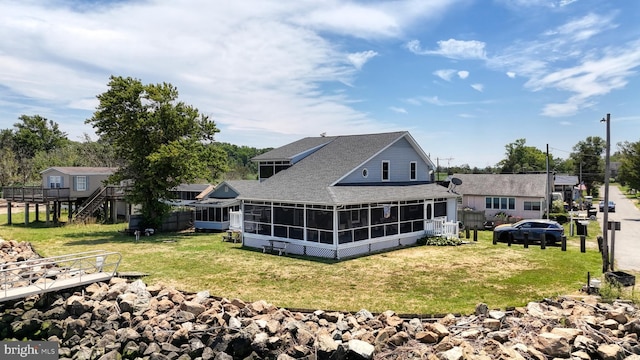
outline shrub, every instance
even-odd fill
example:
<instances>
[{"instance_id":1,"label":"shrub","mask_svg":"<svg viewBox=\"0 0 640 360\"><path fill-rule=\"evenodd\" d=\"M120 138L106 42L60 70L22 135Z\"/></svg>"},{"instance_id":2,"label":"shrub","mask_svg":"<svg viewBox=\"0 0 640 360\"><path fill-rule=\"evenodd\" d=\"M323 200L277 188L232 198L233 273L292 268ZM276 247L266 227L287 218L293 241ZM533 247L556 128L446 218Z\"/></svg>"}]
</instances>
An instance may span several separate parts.
<instances>
[{"instance_id":1,"label":"shrub","mask_svg":"<svg viewBox=\"0 0 640 360\"><path fill-rule=\"evenodd\" d=\"M444 246L457 246L462 244L462 240L455 238L449 238L441 236L426 236L417 240L417 245Z\"/></svg>"}]
</instances>

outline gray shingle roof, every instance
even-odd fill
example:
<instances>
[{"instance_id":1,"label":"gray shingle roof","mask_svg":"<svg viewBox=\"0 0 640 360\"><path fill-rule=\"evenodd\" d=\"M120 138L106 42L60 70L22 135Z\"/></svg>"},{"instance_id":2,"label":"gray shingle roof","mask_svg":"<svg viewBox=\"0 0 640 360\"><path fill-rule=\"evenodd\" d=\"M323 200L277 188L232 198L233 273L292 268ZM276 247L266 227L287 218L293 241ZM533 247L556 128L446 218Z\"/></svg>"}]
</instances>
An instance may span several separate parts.
<instances>
[{"instance_id":1,"label":"gray shingle roof","mask_svg":"<svg viewBox=\"0 0 640 360\"><path fill-rule=\"evenodd\" d=\"M261 160L291 157L308 150L325 142L326 144L288 169L280 172L265 180L257 186L240 191L240 198L257 200L325 204L345 204L429 198L434 196L443 197L455 197L456 195L447 192L445 188L434 184L402 186L331 186L340 178L405 136L409 136L409 132L392 132L388 133L312 138L306 138L286 146L261 155L253 160Z\"/></svg>"},{"instance_id":2,"label":"gray shingle roof","mask_svg":"<svg viewBox=\"0 0 640 360\"><path fill-rule=\"evenodd\" d=\"M253 161L274 161L291 160L298 155L317 147L330 142L334 140L337 137L307 137L294 142L272 150L252 158Z\"/></svg>"},{"instance_id":3,"label":"gray shingle roof","mask_svg":"<svg viewBox=\"0 0 640 360\"><path fill-rule=\"evenodd\" d=\"M554 185L558 185L571 186L577 185L579 181L578 180L578 176L572 175L555 175L553 178Z\"/></svg>"},{"instance_id":4,"label":"gray shingle roof","mask_svg":"<svg viewBox=\"0 0 640 360\"><path fill-rule=\"evenodd\" d=\"M455 191L462 195L497 196L545 197L546 189L546 174L455 174L451 176L458 178L463 181L461 185L456 186Z\"/></svg>"},{"instance_id":5,"label":"gray shingle roof","mask_svg":"<svg viewBox=\"0 0 640 360\"><path fill-rule=\"evenodd\" d=\"M43 173L53 170L59 171L61 173L69 175L110 175L114 173L118 168L106 167L50 167L40 172Z\"/></svg>"}]
</instances>

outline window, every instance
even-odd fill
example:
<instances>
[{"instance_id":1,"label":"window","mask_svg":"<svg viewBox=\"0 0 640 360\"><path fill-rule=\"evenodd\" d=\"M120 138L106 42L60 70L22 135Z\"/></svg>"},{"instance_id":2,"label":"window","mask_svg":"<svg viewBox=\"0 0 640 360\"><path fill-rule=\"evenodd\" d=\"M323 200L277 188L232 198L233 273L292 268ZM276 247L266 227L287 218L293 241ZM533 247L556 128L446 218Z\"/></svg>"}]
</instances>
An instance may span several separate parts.
<instances>
[{"instance_id":1,"label":"window","mask_svg":"<svg viewBox=\"0 0 640 360\"><path fill-rule=\"evenodd\" d=\"M485 197L485 209L511 210L515 210L515 198L499 197Z\"/></svg>"},{"instance_id":2,"label":"window","mask_svg":"<svg viewBox=\"0 0 640 360\"><path fill-rule=\"evenodd\" d=\"M62 186L62 177L60 176L49 176L49 182L50 188L61 188Z\"/></svg>"},{"instance_id":3,"label":"window","mask_svg":"<svg viewBox=\"0 0 640 360\"><path fill-rule=\"evenodd\" d=\"M537 211L541 210L541 202L539 201L524 201L524 210L533 210Z\"/></svg>"},{"instance_id":4,"label":"window","mask_svg":"<svg viewBox=\"0 0 640 360\"><path fill-rule=\"evenodd\" d=\"M389 161L382 161L382 181L388 181L390 180L390 176L389 169L390 165Z\"/></svg>"},{"instance_id":5,"label":"window","mask_svg":"<svg viewBox=\"0 0 640 360\"><path fill-rule=\"evenodd\" d=\"M86 191L87 189L87 180L86 176L76 176L76 191Z\"/></svg>"},{"instance_id":6,"label":"window","mask_svg":"<svg viewBox=\"0 0 640 360\"><path fill-rule=\"evenodd\" d=\"M410 164L410 180L414 181L417 180L417 163L414 161L413 160Z\"/></svg>"},{"instance_id":7,"label":"window","mask_svg":"<svg viewBox=\"0 0 640 360\"><path fill-rule=\"evenodd\" d=\"M365 168L363 169L362 170L362 176L365 178L367 178L368 174L368 170Z\"/></svg>"}]
</instances>

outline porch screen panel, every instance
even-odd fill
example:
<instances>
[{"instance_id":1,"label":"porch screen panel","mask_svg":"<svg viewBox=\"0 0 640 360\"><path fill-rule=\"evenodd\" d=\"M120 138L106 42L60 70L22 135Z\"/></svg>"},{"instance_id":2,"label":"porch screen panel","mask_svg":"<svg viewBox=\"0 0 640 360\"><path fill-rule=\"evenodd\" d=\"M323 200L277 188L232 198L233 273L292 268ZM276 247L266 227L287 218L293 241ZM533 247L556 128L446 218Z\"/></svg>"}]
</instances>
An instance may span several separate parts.
<instances>
[{"instance_id":1,"label":"porch screen panel","mask_svg":"<svg viewBox=\"0 0 640 360\"><path fill-rule=\"evenodd\" d=\"M245 204L244 223L245 232L266 235L271 235L271 208L267 205Z\"/></svg>"},{"instance_id":2,"label":"porch screen panel","mask_svg":"<svg viewBox=\"0 0 640 360\"><path fill-rule=\"evenodd\" d=\"M434 216L435 218L442 217L446 217L447 215L447 205L446 201L442 201L440 202L436 201L434 204Z\"/></svg>"},{"instance_id":3,"label":"porch screen panel","mask_svg":"<svg viewBox=\"0 0 640 360\"><path fill-rule=\"evenodd\" d=\"M343 210L339 211L339 225L338 240L340 244L342 244L357 241L367 240L368 238L369 214L368 205L363 205L359 206L350 206Z\"/></svg>"},{"instance_id":4,"label":"porch screen panel","mask_svg":"<svg viewBox=\"0 0 640 360\"><path fill-rule=\"evenodd\" d=\"M304 210L303 205L289 204L281 204L274 207L274 236L302 240L304 231Z\"/></svg>"},{"instance_id":5,"label":"porch screen panel","mask_svg":"<svg viewBox=\"0 0 640 360\"><path fill-rule=\"evenodd\" d=\"M423 218L424 216L423 206L423 202L418 202L410 204L400 206L400 233L405 233L423 230L424 226Z\"/></svg>"},{"instance_id":6,"label":"porch screen panel","mask_svg":"<svg viewBox=\"0 0 640 360\"><path fill-rule=\"evenodd\" d=\"M307 241L324 243L327 244L333 244L333 212L327 209L306 209L307 231Z\"/></svg>"},{"instance_id":7,"label":"porch screen panel","mask_svg":"<svg viewBox=\"0 0 640 360\"><path fill-rule=\"evenodd\" d=\"M374 238L394 235L398 234L398 206L386 205L379 204L371 208L371 237Z\"/></svg>"}]
</instances>

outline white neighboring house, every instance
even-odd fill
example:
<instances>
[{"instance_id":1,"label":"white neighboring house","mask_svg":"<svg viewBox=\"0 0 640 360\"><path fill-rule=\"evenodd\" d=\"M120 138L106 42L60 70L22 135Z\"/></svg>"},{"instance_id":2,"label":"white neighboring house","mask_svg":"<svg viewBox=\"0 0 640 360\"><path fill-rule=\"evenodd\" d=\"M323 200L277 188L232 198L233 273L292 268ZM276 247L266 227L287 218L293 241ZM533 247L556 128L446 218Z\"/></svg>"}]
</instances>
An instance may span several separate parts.
<instances>
[{"instance_id":1,"label":"white neighboring house","mask_svg":"<svg viewBox=\"0 0 640 360\"><path fill-rule=\"evenodd\" d=\"M194 223L196 230L216 227L223 230L229 227L230 213L238 207L242 213L243 245L262 249L273 241L287 242L287 253L339 259L414 244L417 239L427 234L440 234L457 237L456 210L457 195L434 182L433 175L435 166L407 131L377 134L307 137L251 159L259 164L259 180L247 181L224 181L195 204L196 216ZM456 228L450 232L443 229L444 223Z\"/></svg>"}]
</instances>

